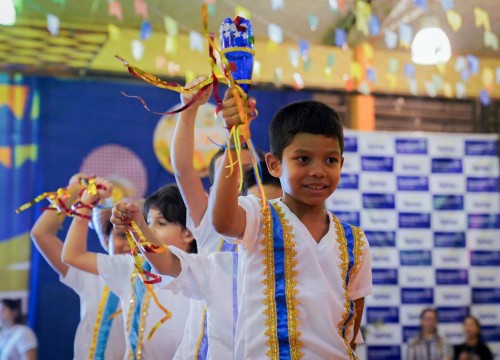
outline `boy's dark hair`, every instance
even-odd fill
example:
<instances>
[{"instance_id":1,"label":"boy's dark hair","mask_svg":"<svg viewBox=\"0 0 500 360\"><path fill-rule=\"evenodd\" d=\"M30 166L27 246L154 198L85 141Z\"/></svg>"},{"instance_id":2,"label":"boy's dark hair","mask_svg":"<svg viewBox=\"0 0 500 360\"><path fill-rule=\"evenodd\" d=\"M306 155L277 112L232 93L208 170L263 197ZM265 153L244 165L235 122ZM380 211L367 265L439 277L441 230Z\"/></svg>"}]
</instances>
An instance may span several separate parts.
<instances>
[{"instance_id":1,"label":"boy's dark hair","mask_svg":"<svg viewBox=\"0 0 500 360\"><path fill-rule=\"evenodd\" d=\"M281 160L285 148L292 142L294 137L300 133L306 133L322 135L331 138L337 139L340 145L341 153L343 153L344 143L343 127L339 115L334 109L323 103L311 100L292 103L283 107L276 113L271 122L269 131L270 139L270 150L272 154Z\"/></svg>"},{"instance_id":2,"label":"boy's dark hair","mask_svg":"<svg viewBox=\"0 0 500 360\"><path fill-rule=\"evenodd\" d=\"M281 187L280 179L275 177L270 174L267 167L266 162L261 160L260 162L261 174L261 180L263 185L273 185L279 187ZM249 188L256 185L256 180L255 175L253 169L250 169L245 172L243 180L243 185L242 194L245 195L247 194Z\"/></svg>"},{"instance_id":3,"label":"boy's dark hair","mask_svg":"<svg viewBox=\"0 0 500 360\"><path fill-rule=\"evenodd\" d=\"M143 205L143 212L147 215L150 209L154 208L159 210L167 222L180 224L184 230L186 227L186 216L187 210L180 192L178 186L174 184L170 184L161 188L151 195L147 197ZM197 253L196 241L194 239L190 244L189 253Z\"/></svg>"},{"instance_id":4,"label":"boy's dark hair","mask_svg":"<svg viewBox=\"0 0 500 360\"><path fill-rule=\"evenodd\" d=\"M222 156L224 154L225 150L225 146L223 146L213 155L210 161L208 169L209 180L211 185L213 185L215 180L215 166L216 160ZM258 149L256 149L257 154L260 160L264 160L265 156L265 154L262 150ZM242 149L248 150L248 147L245 142L243 145L242 143Z\"/></svg>"},{"instance_id":5,"label":"boy's dark hair","mask_svg":"<svg viewBox=\"0 0 500 360\"><path fill-rule=\"evenodd\" d=\"M21 299L1 299L1 304L6 307L12 312L16 313L16 314L13 320L14 320L14 324L24 324L24 316L23 316L21 307L22 301Z\"/></svg>"}]
</instances>

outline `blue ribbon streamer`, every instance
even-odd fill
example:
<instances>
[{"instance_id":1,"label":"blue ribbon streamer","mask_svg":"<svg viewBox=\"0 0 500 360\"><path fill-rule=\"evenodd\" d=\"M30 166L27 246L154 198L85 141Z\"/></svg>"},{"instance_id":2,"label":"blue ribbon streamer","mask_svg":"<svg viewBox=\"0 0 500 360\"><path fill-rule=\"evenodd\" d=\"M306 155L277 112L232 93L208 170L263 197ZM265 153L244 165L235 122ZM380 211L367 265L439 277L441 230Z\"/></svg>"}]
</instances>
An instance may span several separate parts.
<instances>
[{"instance_id":1,"label":"blue ribbon streamer","mask_svg":"<svg viewBox=\"0 0 500 360\"><path fill-rule=\"evenodd\" d=\"M96 348L94 356L94 359L104 359L105 355L106 348L112 324L114 319L110 316L117 311L119 302L119 298L114 293L110 291L107 298L105 307L102 316L96 343Z\"/></svg>"}]
</instances>

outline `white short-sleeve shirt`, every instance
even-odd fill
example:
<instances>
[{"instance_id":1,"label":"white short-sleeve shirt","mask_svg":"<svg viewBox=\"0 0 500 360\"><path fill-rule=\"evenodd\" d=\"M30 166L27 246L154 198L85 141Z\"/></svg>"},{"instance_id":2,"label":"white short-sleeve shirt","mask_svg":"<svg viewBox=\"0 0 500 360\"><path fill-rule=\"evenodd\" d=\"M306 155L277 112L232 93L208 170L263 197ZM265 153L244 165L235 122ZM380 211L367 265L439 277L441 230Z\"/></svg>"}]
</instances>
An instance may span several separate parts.
<instances>
[{"instance_id":1,"label":"white short-sleeve shirt","mask_svg":"<svg viewBox=\"0 0 500 360\"><path fill-rule=\"evenodd\" d=\"M33 331L27 326L19 324L6 329L0 330L0 360L20 360L24 359L24 354L29 351L38 347L37 339Z\"/></svg>"},{"instance_id":2,"label":"white short-sleeve shirt","mask_svg":"<svg viewBox=\"0 0 500 360\"><path fill-rule=\"evenodd\" d=\"M171 312L171 318L160 326L148 342L147 337L151 330L166 314L155 304L154 299L151 299L146 317L143 337L142 342L142 359L155 360L159 359L164 360L173 359L175 353L183 337L185 327L189 310L190 300L182 295L175 294L170 291L160 289L153 287L159 301L167 310ZM122 311L122 316L126 325L134 290L132 286L131 280L135 267L132 260L129 255L117 255L111 256L102 254L98 254L97 262L99 275L109 287L120 299L120 303ZM125 338L127 347L127 354L132 350L127 333ZM139 278L135 281L142 281Z\"/></svg>"},{"instance_id":3,"label":"white short-sleeve shirt","mask_svg":"<svg viewBox=\"0 0 500 360\"><path fill-rule=\"evenodd\" d=\"M235 291L233 279L237 273L237 254L230 252L216 252L206 256L194 254L189 254L170 245L171 252L180 259L182 270L176 279L164 277L164 282L158 285L175 292L179 292L193 299L201 299L206 303L207 313L207 328L209 348L208 353L208 359L229 359L233 358L234 336L236 321L237 303L234 295Z\"/></svg>"},{"instance_id":4,"label":"white short-sleeve shirt","mask_svg":"<svg viewBox=\"0 0 500 360\"><path fill-rule=\"evenodd\" d=\"M204 303L199 300L189 299L189 310L182 340L177 350L173 359L176 360L197 359L197 354L198 344L203 335L203 313ZM169 278L164 276L161 278Z\"/></svg>"},{"instance_id":5,"label":"white short-sleeve shirt","mask_svg":"<svg viewBox=\"0 0 500 360\"><path fill-rule=\"evenodd\" d=\"M77 360L89 358L89 351L94 335L94 328L100 304L101 297L105 286L104 281L98 276L75 268L69 267L65 276L60 276L61 282L75 291L79 297L80 301L80 321L77 328L74 341L74 358ZM105 358L114 360L123 359L125 344L123 320L119 317L113 320L111 328L108 337L105 354Z\"/></svg>"},{"instance_id":6,"label":"white short-sleeve shirt","mask_svg":"<svg viewBox=\"0 0 500 360\"><path fill-rule=\"evenodd\" d=\"M304 354L304 359L348 359L346 346L338 331L338 325L342 319L345 299L340 265L341 261L339 245L332 215L328 214L330 222L329 230L319 243L315 241L306 227L280 200L271 200L278 203L282 210L285 219L291 227L296 253L296 295L299 322L298 329L301 333L300 339L304 345L300 349ZM263 229L260 200L256 196L239 197L239 203L246 212L246 228L239 251L239 272L238 276L239 304L239 311L236 334L235 359L266 359L267 345L266 328L264 284L264 259L262 239ZM364 243L361 261L356 275L350 280L349 291L352 300L364 297L372 293L372 281L369 249L367 240L363 233L362 239Z\"/></svg>"},{"instance_id":7,"label":"white short-sleeve shirt","mask_svg":"<svg viewBox=\"0 0 500 360\"><path fill-rule=\"evenodd\" d=\"M192 233L195 239L196 239L198 254L205 255L210 254L214 252L220 251L221 241L225 240L229 242L235 242L235 239L227 237L224 237L217 233L211 224L209 217L208 212L205 212L204 216L197 227L195 226L193 221L188 212L188 214L186 222L186 226Z\"/></svg>"}]
</instances>

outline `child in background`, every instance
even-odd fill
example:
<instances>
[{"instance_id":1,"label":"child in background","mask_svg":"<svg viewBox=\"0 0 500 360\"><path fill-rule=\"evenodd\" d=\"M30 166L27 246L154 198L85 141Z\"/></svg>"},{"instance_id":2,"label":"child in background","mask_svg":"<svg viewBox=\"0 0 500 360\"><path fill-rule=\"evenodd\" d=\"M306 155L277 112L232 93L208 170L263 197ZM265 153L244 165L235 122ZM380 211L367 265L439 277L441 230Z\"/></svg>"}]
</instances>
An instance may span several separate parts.
<instances>
[{"instance_id":1,"label":"child in background","mask_svg":"<svg viewBox=\"0 0 500 360\"><path fill-rule=\"evenodd\" d=\"M337 113L326 105L313 101L304 101L285 106L274 117L270 126L270 152L265 157L270 174L280 178L284 197L273 200L263 208L260 199L252 195L238 198L238 169L230 173L227 153L234 150L228 148L218 172L213 190L210 195L210 211L213 226L220 234L229 238L242 238L238 274L239 310L236 334L235 359L293 358L316 359L355 359L354 344L363 313L364 297L372 293L370 258L368 243L361 229L340 222L336 216L324 210L324 202L335 190L339 182L343 159L343 130ZM229 91L225 94L222 114L229 129L241 122L233 94Z\"/></svg>"},{"instance_id":2,"label":"child in background","mask_svg":"<svg viewBox=\"0 0 500 360\"><path fill-rule=\"evenodd\" d=\"M116 321L112 318L100 319L97 314L104 312L111 314L119 309L118 299L98 276L70 267L63 263L61 259L63 244L57 235L61 222L59 216L66 217L64 214L58 215L55 211L45 210L37 220L31 231L32 240L42 255L53 269L58 273L61 282L72 289L78 294L80 301L80 321L77 328L74 341L74 359L79 360L101 358L116 360L122 360L124 355L125 340L123 323L119 317ZM122 254L128 252L128 246L113 245L119 238L109 222L111 214L109 209L100 213L99 221L92 220L103 249L111 254ZM67 188L70 196L57 200L63 203L65 207L69 209L78 196L80 189L80 179L88 177L83 174L72 175ZM106 222L110 226L105 226Z\"/></svg>"},{"instance_id":3,"label":"child in background","mask_svg":"<svg viewBox=\"0 0 500 360\"><path fill-rule=\"evenodd\" d=\"M150 341L145 338L165 315L154 302L152 296L140 279L132 259L127 255L118 255L112 256L87 252L86 239L88 219L92 211L92 204L110 196L112 184L101 178L96 178L98 189L97 195L90 194L88 190L84 190L79 200L86 205L77 210L82 216L75 216L69 229L63 250L63 261L71 266L100 276L113 292L119 296L123 320L126 325L126 358L154 360L161 359L172 359L182 338L187 316L189 302L186 298L167 291L154 291L161 304L171 313L171 317L157 329ZM179 192L176 186L165 186L146 199L144 206L150 229L163 243L175 245L187 251L191 251L194 242L191 234L185 227L185 209ZM118 231L118 236L123 244L127 244L125 231ZM150 270L149 263L143 263L143 269Z\"/></svg>"},{"instance_id":4,"label":"child in background","mask_svg":"<svg viewBox=\"0 0 500 360\"><path fill-rule=\"evenodd\" d=\"M446 339L439 335L437 327L438 321L438 314L436 310L429 308L425 308L420 315L420 330L418 335L408 341L408 349L407 360L452 360L452 349L450 344L446 340Z\"/></svg>"},{"instance_id":5,"label":"child in background","mask_svg":"<svg viewBox=\"0 0 500 360\"><path fill-rule=\"evenodd\" d=\"M36 336L32 330L24 324L24 319L21 308L21 299L2 299L0 302L0 359L5 360L37 360L37 349L38 345Z\"/></svg>"},{"instance_id":6,"label":"child in background","mask_svg":"<svg viewBox=\"0 0 500 360\"><path fill-rule=\"evenodd\" d=\"M238 252L213 252L207 255L197 254L189 254L173 246L169 246L169 251L159 254L143 252L153 266L160 274L170 276L177 279L162 277L163 281L156 286L175 292L179 292L190 298L203 301L207 307L208 346L205 359L233 359L234 343L234 334L238 309L237 292L235 279L238 269ZM131 230L128 220L134 220L149 242L159 246L163 245L153 234L148 233L147 226L142 218L140 208L132 203L119 202L115 206L111 220L116 228L122 230ZM281 196L281 191L280 183L275 178L266 176L263 168L263 186L268 196ZM244 177L254 182L245 185L248 192L258 192L253 169L249 169ZM206 343L202 343L197 346L197 355L202 348L206 347Z\"/></svg>"},{"instance_id":7,"label":"child in background","mask_svg":"<svg viewBox=\"0 0 500 360\"><path fill-rule=\"evenodd\" d=\"M279 178L273 177L269 172L266 165L265 161L260 161L259 166L261 170L260 176L264 191L267 199L273 199L280 198L283 194L280 183ZM243 195L254 195L258 197L262 196L261 195L257 183L255 174L253 169L246 171L243 180Z\"/></svg>"},{"instance_id":8,"label":"child in background","mask_svg":"<svg viewBox=\"0 0 500 360\"><path fill-rule=\"evenodd\" d=\"M481 327L478 319L470 315L465 317L463 322L465 335L465 342L454 346L454 360L462 360L461 356L467 359L493 360L493 356L492 352L484 341L481 334Z\"/></svg>"}]
</instances>

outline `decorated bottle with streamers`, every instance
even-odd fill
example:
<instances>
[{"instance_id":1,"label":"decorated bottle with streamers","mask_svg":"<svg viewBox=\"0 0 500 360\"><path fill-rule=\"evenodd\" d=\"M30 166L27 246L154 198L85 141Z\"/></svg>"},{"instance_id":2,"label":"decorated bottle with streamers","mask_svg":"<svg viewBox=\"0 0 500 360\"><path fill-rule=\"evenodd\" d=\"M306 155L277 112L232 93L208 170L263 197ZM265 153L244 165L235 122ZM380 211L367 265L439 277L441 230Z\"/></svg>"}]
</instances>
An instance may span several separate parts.
<instances>
[{"instance_id":1,"label":"decorated bottle with streamers","mask_svg":"<svg viewBox=\"0 0 500 360\"><path fill-rule=\"evenodd\" d=\"M229 62L233 78L241 87L246 93L250 90L254 59L254 39L251 21L244 18L237 16L234 20L230 18L226 18L222 23L220 29L220 39L222 52Z\"/></svg>"}]
</instances>

